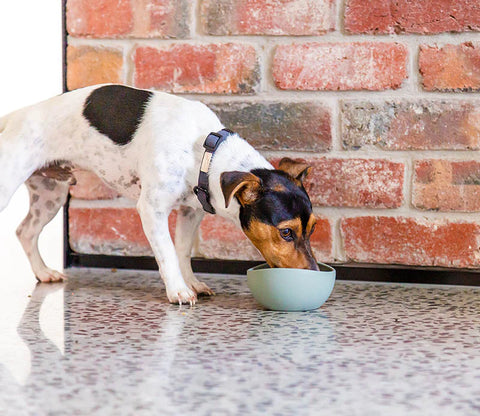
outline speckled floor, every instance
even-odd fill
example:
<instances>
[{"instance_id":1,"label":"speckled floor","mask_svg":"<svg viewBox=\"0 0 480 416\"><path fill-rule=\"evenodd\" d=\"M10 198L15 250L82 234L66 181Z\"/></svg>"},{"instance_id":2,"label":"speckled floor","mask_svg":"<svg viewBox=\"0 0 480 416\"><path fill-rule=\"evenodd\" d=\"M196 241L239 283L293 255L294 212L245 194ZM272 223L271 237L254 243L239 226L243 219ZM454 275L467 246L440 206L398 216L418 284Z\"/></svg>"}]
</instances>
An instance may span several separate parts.
<instances>
[{"instance_id":1,"label":"speckled floor","mask_svg":"<svg viewBox=\"0 0 480 416\"><path fill-rule=\"evenodd\" d=\"M71 270L68 284L36 285L13 337L5 327L0 336L0 415L250 415L480 415L480 290L472 288L353 283L338 282L330 299L320 310L298 313L269 312L261 309L248 292L245 276L207 276L203 278L218 294L213 298L204 298L193 308L168 305L162 285L154 272Z\"/></svg>"}]
</instances>

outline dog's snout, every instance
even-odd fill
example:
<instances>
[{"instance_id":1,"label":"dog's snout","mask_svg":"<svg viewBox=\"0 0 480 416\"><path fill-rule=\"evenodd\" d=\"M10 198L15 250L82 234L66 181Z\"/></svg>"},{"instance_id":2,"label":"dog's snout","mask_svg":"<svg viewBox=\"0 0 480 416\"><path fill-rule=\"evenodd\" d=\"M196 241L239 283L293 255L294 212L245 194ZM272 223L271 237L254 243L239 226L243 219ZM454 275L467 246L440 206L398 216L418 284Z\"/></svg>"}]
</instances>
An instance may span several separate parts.
<instances>
[{"instance_id":1,"label":"dog's snout","mask_svg":"<svg viewBox=\"0 0 480 416\"><path fill-rule=\"evenodd\" d=\"M310 262L308 270L309 269L310 270L318 271L320 270L318 264L315 260L316 259L314 259Z\"/></svg>"},{"instance_id":2,"label":"dog's snout","mask_svg":"<svg viewBox=\"0 0 480 416\"><path fill-rule=\"evenodd\" d=\"M310 270L319 271L319 267L311 248L310 242L308 239L305 243L305 248L307 261L308 265L306 268Z\"/></svg>"}]
</instances>

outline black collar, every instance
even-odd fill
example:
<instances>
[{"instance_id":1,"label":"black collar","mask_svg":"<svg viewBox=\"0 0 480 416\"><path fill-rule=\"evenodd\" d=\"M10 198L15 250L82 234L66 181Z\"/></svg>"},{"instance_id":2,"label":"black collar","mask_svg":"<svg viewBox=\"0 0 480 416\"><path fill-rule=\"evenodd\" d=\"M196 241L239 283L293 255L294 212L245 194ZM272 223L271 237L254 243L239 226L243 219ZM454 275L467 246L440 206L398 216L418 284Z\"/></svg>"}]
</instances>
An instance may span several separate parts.
<instances>
[{"instance_id":1,"label":"black collar","mask_svg":"<svg viewBox=\"0 0 480 416\"><path fill-rule=\"evenodd\" d=\"M212 214L215 214L215 210L210 201L208 174L211 161L214 153L218 147L229 135L233 134L232 130L223 129L218 132L211 132L205 140L204 145L205 150L201 164L198 180L198 186L195 186L193 190L205 211Z\"/></svg>"}]
</instances>

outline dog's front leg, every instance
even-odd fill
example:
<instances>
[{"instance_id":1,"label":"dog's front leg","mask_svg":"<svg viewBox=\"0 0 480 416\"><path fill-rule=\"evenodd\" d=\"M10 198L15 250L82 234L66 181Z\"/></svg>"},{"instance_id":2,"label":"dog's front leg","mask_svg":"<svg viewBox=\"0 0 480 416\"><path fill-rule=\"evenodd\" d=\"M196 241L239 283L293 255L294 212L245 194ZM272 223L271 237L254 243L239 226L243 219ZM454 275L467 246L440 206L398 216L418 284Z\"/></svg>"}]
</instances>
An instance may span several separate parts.
<instances>
[{"instance_id":1,"label":"dog's front leg","mask_svg":"<svg viewBox=\"0 0 480 416\"><path fill-rule=\"evenodd\" d=\"M159 267L160 274L165 284L168 299L171 303L188 304L194 304L197 299L196 293L187 286L181 273L175 248L169 233L168 222L168 212L160 212L148 202L146 198L142 196L139 200L137 206L142 222L143 228L146 236L149 241Z\"/></svg>"},{"instance_id":2,"label":"dog's front leg","mask_svg":"<svg viewBox=\"0 0 480 416\"><path fill-rule=\"evenodd\" d=\"M201 221L204 215L204 211L201 209L194 209L183 205L178 211L175 234L175 245L182 274L188 286L198 294L214 295L214 293L205 283L198 281L192 270L191 263L191 253L196 234Z\"/></svg>"}]
</instances>

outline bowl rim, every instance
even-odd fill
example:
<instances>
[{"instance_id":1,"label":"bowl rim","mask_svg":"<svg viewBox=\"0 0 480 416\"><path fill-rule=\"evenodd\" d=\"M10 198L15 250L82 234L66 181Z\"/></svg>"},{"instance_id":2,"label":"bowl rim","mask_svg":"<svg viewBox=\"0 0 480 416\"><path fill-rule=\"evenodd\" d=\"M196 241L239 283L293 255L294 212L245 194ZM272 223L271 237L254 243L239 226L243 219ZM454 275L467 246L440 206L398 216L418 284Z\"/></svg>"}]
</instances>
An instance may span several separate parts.
<instances>
[{"instance_id":1,"label":"bowl rim","mask_svg":"<svg viewBox=\"0 0 480 416\"><path fill-rule=\"evenodd\" d=\"M300 271L303 273L309 272L318 274L319 273L324 274L328 274L335 273L335 269L333 267L321 262L317 262L320 268L323 268L327 270L318 270L320 271L306 269L286 268L271 268L267 263L263 263L259 265L253 267L247 270L247 274L249 272L262 271L273 271L271 270L280 271L291 271L293 270Z\"/></svg>"}]
</instances>

